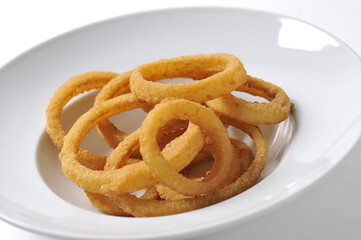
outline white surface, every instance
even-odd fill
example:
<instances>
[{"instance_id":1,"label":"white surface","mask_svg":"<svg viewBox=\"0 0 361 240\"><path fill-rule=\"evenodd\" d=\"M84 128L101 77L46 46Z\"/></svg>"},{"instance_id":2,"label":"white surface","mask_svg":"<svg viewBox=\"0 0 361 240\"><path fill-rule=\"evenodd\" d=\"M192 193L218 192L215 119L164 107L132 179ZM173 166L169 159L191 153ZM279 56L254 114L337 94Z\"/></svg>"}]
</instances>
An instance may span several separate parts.
<instances>
[{"instance_id":1,"label":"white surface","mask_svg":"<svg viewBox=\"0 0 361 240\"><path fill-rule=\"evenodd\" d=\"M355 191L360 182L357 170L360 166L358 159L361 143L359 142L354 149L338 167L322 181L310 190L292 201L260 217L209 237L216 239L221 237L231 239L235 237L246 237L250 239L258 239L262 237L281 238L317 239L321 238L338 239L345 235L348 239L360 239L360 233L357 228L361 212L360 207L357 203L361 199L360 192ZM2 63L8 61L15 55L37 43L41 42L47 38L77 26L100 19L118 15L114 13L116 7L109 7L113 2L109 1L107 6L102 5L91 2L87 4L87 10L81 13L89 18L84 22L76 17L72 18L71 15L80 11L82 5L71 5L75 9L66 11L64 6L56 6L56 9L50 7L53 11L34 13L31 9L36 5L20 7L20 10L26 10L23 14L30 12L29 16L17 21L8 13L13 12L8 9L0 17L6 17L6 22L1 19L0 23L5 25L3 29L7 29L8 26L23 26L19 32L9 30L2 38L0 51L2 57L11 54ZM359 1L343 1L336 2L318 1L317 4L306 1L301 2L283 1L243 1L237 5L273 11L297 17L322 27L350 44L354 49L360 53L360 33L357 27L360 17L356 15L360 11ZM16 229L1 222L1 231L5 239L39 239L38 236ZM60 29L54 33L47 31L38 31L48 33L41 38L35 38L41 35L33 34L34 41L31 36L26 37L27 41L22 40L17 46L17 41L23 33L29 31L36 32L35 27L31 23L32 19L51 30ZM122 9L119 13L133 12L139 10L138 6L143 10L149 8L158 8L153 2L151 6L134 1L134 5L117 6ZM231 2L223 1L223 5L236 5L235 1ZM42 13L46 15L50 20L44 21ZM51 19L58 24L59 28L53 27L57 24L52 24ZM166 6L177 5L177 3L170 4L166 2ZM191 5L197 5L197 1L192 1ZM70 15L64 20L64 13ZM184 2L178 5L189 5ZM258 225L263 231L257 230ZM7 40L6 36L13 36ZM7 8L1 7L1 11ZM100 18L95 19L95 15Z\"/></svg>"}]
</instances>

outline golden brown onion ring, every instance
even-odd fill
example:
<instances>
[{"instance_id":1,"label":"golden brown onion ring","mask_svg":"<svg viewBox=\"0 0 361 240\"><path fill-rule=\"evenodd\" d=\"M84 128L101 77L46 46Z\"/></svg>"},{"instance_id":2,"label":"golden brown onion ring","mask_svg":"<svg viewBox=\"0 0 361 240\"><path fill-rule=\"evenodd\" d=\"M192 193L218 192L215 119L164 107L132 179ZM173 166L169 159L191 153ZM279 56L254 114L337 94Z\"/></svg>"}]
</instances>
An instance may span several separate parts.
<instances>
[{"instance_id":1,"label":"golden brown onion ring","mask_svg":"<svg viewBox=\"0 0 361 240\"><path fill-rule=\"evenodd\" d=\"M290 113L291 107L290 99L284 91L279 87L271 83L264 81L264 80L247 75L247 79L246 83L238 87L235 91L245 92L253 95L262 97L270 101L261 103L251 102L245 100L234 96L231 93L218 98L206 102L206 105L215 111L223 115L236 120L250 124L273 124L278 123L286 119Z\"/></svg>"},{"instance_id":2,"label":"golden brown onion ring","mask_svg":"<svg viewBox=\"0 0 361 240\"><path fill-rule=\"evenodd\" d=\"M197 195L211 192L226 180L230 171L234 156L234 152L226 129L217 116L211 111L200 104L182 99L168 99L155 106L153 110L148 114L142 125L139 137L140 151L147 166L155 177L163 184L176 191L185 195ZM211 141L214 149L214 163L212 168L205 178L200 181L196 181L185 177L172 167L164 157L159 148L156 137L159 129L170 119L176 118L187 120L201 127Z\"/></svg>"},{"instance_id":3,"label":"golden brown onion ring","mask_svg":"<svg viewBox=\"0 0 361 240\"><path fill-rule=\"evenodd\" d=\"M213 193L180 200L170 201L148 200L138 199L132 196L118 195L112 197L117 201L118 205L126 211L137 217L142 217L159 216L175 214L190 211L211 205L227 199L241 193L255 184L259 178L262 171L266 163L268 152L268 147L265 138L257 126L254 126L233 121L229 123L231 124L248 134L253 140L256 151L255 158L246 171L234 182L221 189L217 189Z\"/></svg>"},{"instance_id":4,"label":"golden brown onion ring","mask_svg":"<svg viewBox=\"0 0 361 240\"><path fill-rule=\"evenodd\" d=\"M52 97L47 107L46 112L47 121L46 124L46 131L56 146L61 150L66 133L61 122L61 116L65 105L74 97L83 92L98 88L101 88L111 80L118 77L118 73L108 72L94 72L96 71L86 73L73 77L59 88ZM92 169L102 169L105 163L106 156L99 156L94 154L87 150L79 149L80 160L82 164Z\"/></svg>"},{"instance_id":5,"label":"golden brown onion ring","mask_svg":"<svg viewBox=\"0 0 361 240\"><path fill-rule=\"evenodd\" d=\"M101 193L105 194L114 193L129 193L140 189L136 189L130 184L133 182L141 182L145 183L153 180L152 174L148 180L149 175L145 174L149 171L144 162L130 164L118 169L103 171L94 171L84 166L80 163L80 159L77 153L81 142L87 133L100 121L120 112L127 111L141 107L147 104L130 93L109 100L101 104L94 107L80 117L74 124L65 138L63 147L60 154L60 159L62 163L62 169L65 175L76 184L83 189L93 193ZM192 159L202 147L204 143L204 138L203 134L198 127L189 127L185 133L184 141L177 141L177 143L173 143L174 151L170 150L170 156L174 156L177 161L185 157L178 151L183 151L184 149L191 150L193 149L194 153L190 152L185 156L191 158L184 162L190 162ZM128 141L133 138L130 142L134 143L134 139L139 131L135 131L121 142L118 147L130 145ZM122 153L128 153L126 150ZM185 167L184 165L180 170Z\"/></svg>"},{"instance_id":6,"label":"golden brown onion ring","mask_svg":"<svg viewBox=\"0 0 361 240\"><path fill-rule=\"evenodd\" d=\"M155 104L169 97L176 98L181 98L197 102L204 102L219 97L232 91L245 82L246 72L240 60L236 57L229 54L219 53L217 54L201 54L188 56L184 56L168 59L162 59L157 61L142 65L133 70L130 81L131 90L137 97L146 101L151 104ZM167 78L178 78L176 77L190 78L200 81L178 84L171 83L167 84L157 83L155 81Z\"/></svg>"}]
</instances>

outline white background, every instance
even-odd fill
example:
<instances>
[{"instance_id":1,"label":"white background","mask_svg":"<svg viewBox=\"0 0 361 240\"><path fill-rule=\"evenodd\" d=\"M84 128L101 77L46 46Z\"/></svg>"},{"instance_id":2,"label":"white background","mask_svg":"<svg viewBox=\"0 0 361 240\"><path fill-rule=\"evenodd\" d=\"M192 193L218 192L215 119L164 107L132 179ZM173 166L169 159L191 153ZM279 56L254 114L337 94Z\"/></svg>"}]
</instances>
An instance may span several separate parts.
<instances>
[{"instance_id":1,"label":"white background","mask_svg":"<svg viewBox=\"0 0 361 240\"><path fill-rule=\"evenodd\" d=\"M212 1L190 0L174 1L158 0L149 1L143 0L124 1L108 0L99 1L89 0L80 0L46 1L42 0L22 1L16 0L10 1L0 0L0 66L2 66L26 50L48 39L75 28L98 21L130 13L154 9L190 6L222 6L239 7L273 12L294 17L313 24L341 39L361 56L361 0L244 0L238 1L232 0ZM271 239L326 239L330 240L347 239L361 239L361 192L360 188L361 180L361 140L335 169L315 185L296 198L262 215L234 228L196 239ZM0 239L49 240L54 239L21 230L4 222L0 221Z\"/></svg>"}]
</instances>

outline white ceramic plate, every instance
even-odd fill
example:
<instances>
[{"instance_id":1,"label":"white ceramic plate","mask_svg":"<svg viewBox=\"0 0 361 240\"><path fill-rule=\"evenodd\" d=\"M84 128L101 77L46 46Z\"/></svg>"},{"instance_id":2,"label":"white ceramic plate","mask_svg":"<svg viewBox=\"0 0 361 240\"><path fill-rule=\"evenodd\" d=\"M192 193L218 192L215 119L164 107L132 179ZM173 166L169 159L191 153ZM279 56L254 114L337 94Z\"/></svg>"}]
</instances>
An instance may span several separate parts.
<instances>
[{"instance_id":1,"label":"white ceramic plate","mask_svg":"<svg viewBox=\"0 0 361 240\"><path fill-rule=\"evenodd\" d=\"M40 233L71 238L132 239L186 237L202 234L246 221L290 198L312 184L335 166L351 148L360 135L361 112L359 92L361 88L361 63L357 55L341 41L315 27L288 17L248 10L220 8L186 8L143 13L116 18L79 29L51 40L25 53L1 69L0 74L1 149L0 176L0 218L20 227ZM158 59L190 54L224 52L236 55L243 61L249 74L263 78L280 86L288 93L296 107L293 115L280 125L263 127L270 145L270 160L260 182L248 191L221 203L199 210L171 216L139 219L108 216L100 213L91 207L83 193L62 175L57 156L58 152L44 132L45 124L45 108L54 91L70 77L87 71L96 70L123 72L144 63ZM63 120L67 130L79 114L91 106L94 93L73 100L65 111ZM139 125L144 115L141 111L134 111L118 117L118 125L130 132ZM87 137L84 146L100 152L105 151L105 145L94 144L93 140L99 140L95 131Z\"/></svg>"}]
</instances>

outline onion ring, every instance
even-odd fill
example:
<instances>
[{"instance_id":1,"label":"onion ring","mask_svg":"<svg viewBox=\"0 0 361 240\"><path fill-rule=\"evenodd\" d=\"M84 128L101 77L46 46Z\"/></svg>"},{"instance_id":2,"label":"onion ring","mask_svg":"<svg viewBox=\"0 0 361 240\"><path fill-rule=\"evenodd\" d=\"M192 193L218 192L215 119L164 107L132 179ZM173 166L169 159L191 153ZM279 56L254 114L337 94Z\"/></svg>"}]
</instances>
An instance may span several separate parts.
<instances>
[{"instance_id":1,"label":"onion ring","mask_svg":"<svg viewBox=\"0 0 361 240\"><path fill-rule=\"evenodd\" d=\"M68 133L64 140L64 144L60 154L60 158L62 165L62 169L67 178L71 180L80 187L90 192L107 194L112 193L129 193L140 189L133 189L130 183L137 179L144 182L151 181L152 175L150 180L146 178L145 172L149 171L144 162L130 164L118 169L103 171L94 171L83 166L80 162L79 156L77 155L80 143L87 133L100 121L118 113L147 105L147 103L137 98L131 92L114 98L94 107L80 117L74 124ZM188 133L185 138L186 141L178 141L178 144L174 144L179 150L188 149L194 149L194 156L201 149L204 143L204 138L203 134L198 127L189 128L184 134ZM129 145L128 140L134 138L138 131L135 131L121 142L120 145ZM182 157L180 153L176 151L171 151L173 156L178 160ZM128 187L128 189L118 187L123 185ZM131 171L135 169L135 173ZM190 138L195 141L190 141ZM187 161L192 161L192 158Z\"/></svg>"},{"instance_id":2,"label":"onion ring","mask_svg":"<svg viewBox=\"0 0 361 240\"><path fill-rule=\"evenodd\" d=\"M156 105L143 122L139 138L140 146L140 151L147 166L155 177L161 182L170 188L185 195L197 195L211 192L223 182L226 180L230 171L234 153L227 131L222 123L214 113L208 109L197 103L182 99L167 99L160 104ZM196 181L189 179L178 173L167 161L162 154L157 143L156 137L159 128L166 123L167 119L179 118L185 120L189 120L193 123L199 125L206 133L210 138L212 142L214 150L214 162L211 172L201 181Z\"/></svg>"},{"instance_id":3,"label":"onion ring","mask_svg":"<svg viewBox=\"0 0 361 240\"><path fill-rule=\"evenodd\" d=\"M259 178L262 171L266 163L268 152L268 147L265 138L259 129L259 127L241 123L233 120L229 123L240 129L249 135L253 140L255 146L256 152L254 159L246 171L234 182L221 189L217 189L213 193L189 198L171 201L148 200L138 199L132 196L120 195L116 195L112 196L119 206L120 207L134 216L139 217L145 217L169 215L190 211L211 205L227 199L241 193L255 184Z\"/></svg>"},{"instance_id":4,"label":"onion ring","mask_svg":"<svg viewBox=\"0 0 361 240\"><path fill-rule=\"evenodd\" d=\"M201 54L188 56L184 56L168 59L162 59L157 61L142 65L133 70L130 81L131 90L137 97L146 101L151 104L155 104L167 98L181 98L197 102L204 102L221 96L232 91L245 82L246 72L240 60L232 55L219 53L217 54ZM168 84L164 84L153 82L165 78L177 78L175 77L191 78L199 81L187 83L177 84L172 83Z\"/></svg>"},{"instance_id":5,"label":"onion ring","mask_svg":"<svg viewBox=\"0 0 361 240\"><path fill-rule=\"evenodd\" d=\"M253 95L262 97L270 101L269 103L257 103L249 102L240 98L236 97L231 94L227 94L221 97L206 102L206 106L223 115L236 120L250 124L273 124L281 122L287 118L292 108L289 97L287 95L281 88L271 83L264 81L264 80L247 75L247 79L246 83L238 87L236 91L246 92Z\"/></svg>"},{"instance_id":6,"label":"onion ring","mask_svg":"<svg viewBox=\"0 0 361 240\"><path fill-rule=\"evenodd\" d=\"M64 138L67 133L65 131L61 121L61 117L64 106L68 103L70 99L83 92L98 88L101 88L111 80L119 76L117 73L109 72L94 72L96 71L82 74L71 78L57 90L51 99L47 107L46 112L47 121L46 124L46 131L59 150L62 149ZM82 164L92 169L102 169L106 160L106 156L99 156L94 154L87 150L79 149L79 153Z\"/></svg>"}]
</instances>

